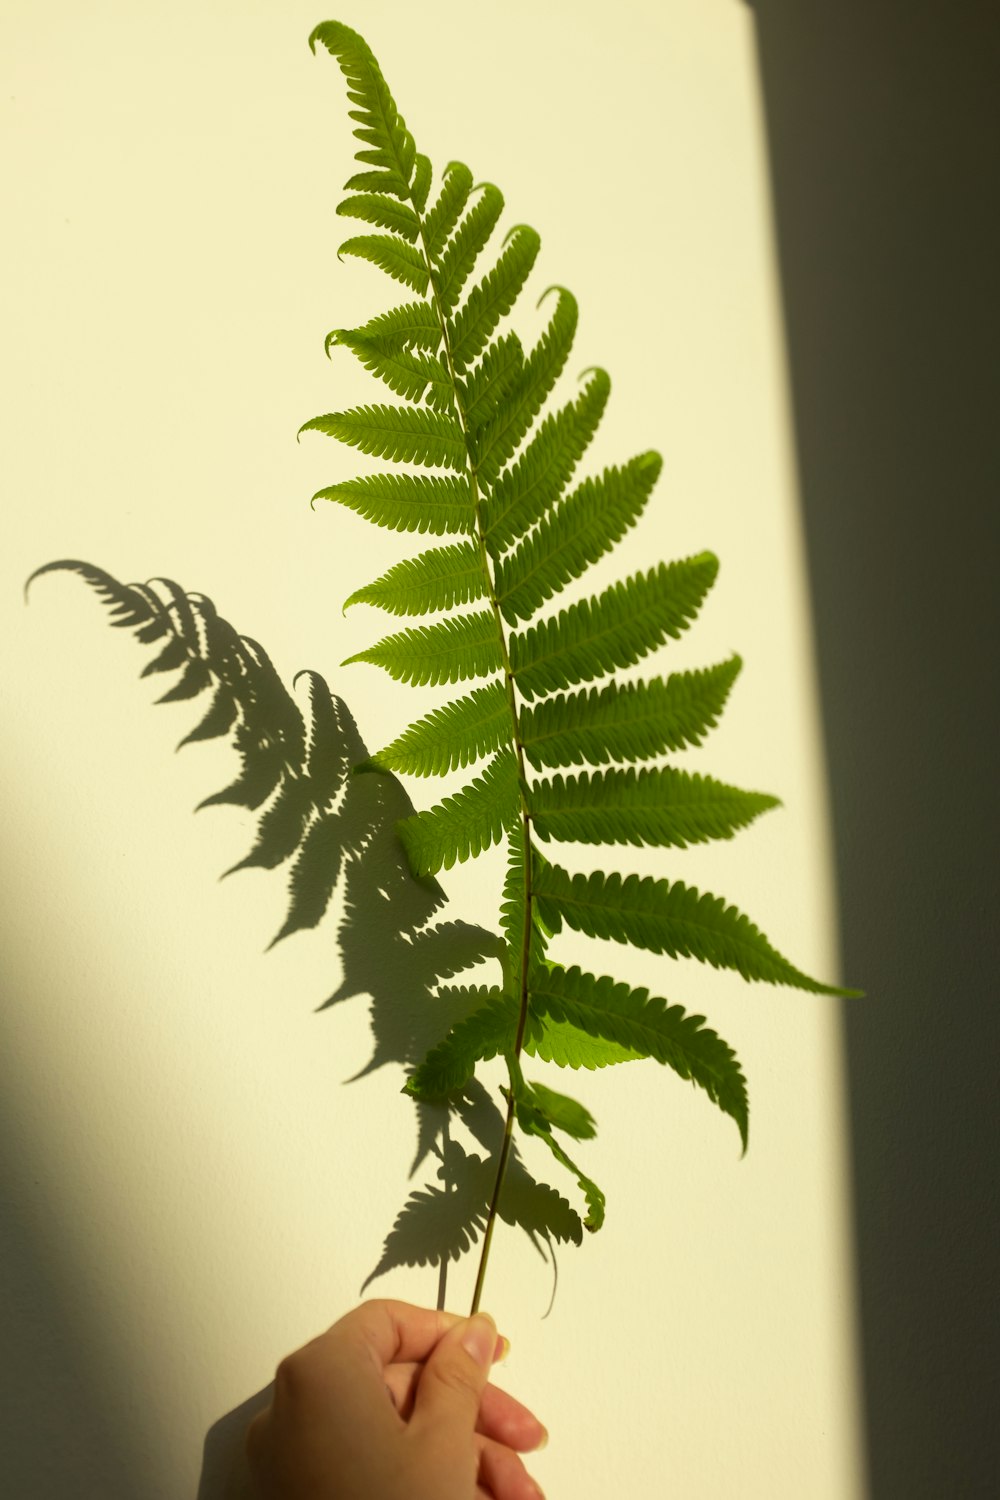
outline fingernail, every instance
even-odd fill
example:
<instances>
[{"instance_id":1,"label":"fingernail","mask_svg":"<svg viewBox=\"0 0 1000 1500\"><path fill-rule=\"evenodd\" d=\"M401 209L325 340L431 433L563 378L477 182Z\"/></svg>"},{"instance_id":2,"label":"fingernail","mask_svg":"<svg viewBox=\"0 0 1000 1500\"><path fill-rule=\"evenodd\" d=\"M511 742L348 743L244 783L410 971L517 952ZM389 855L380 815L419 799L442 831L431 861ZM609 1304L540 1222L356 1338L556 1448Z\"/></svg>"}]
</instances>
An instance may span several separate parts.
<instances>
[{"instance_id":1,"label":"fingernail","mask_svg":"<svg viewBox=\"0 0 1000 1500\"><path fill-rule=\"evenodd\" d=\"M504 1336L498 1336L494 1350L493 1357L493 1363L504 1363L508 1356L511 1348L510 1341Z\"/></svg>"},{"instance_id":2,"label":"fingernail","mask_svg":"<svg viewBox=\"0 0 1000 1500\"><path fill-rule=\"evenodd\" d=\"M480 1313L469 1321L461 1337L461 1345L480 1367L489 1367L497 1341L497 1332L495 1324L489 1315Z\"/></svg>"},{"instance_id":3,"label":"fingernail","mask_svg":"<svg viewBox=\"0 0 1000 1500\"><path fill-rule=\"evenodd\" d=\"M542 1434L540 1441L537 1443L534 1451L539 1451L547 1447L549 1442L549 1435L548 1430L543 1427L541 1428Z\"/></svg>"}]
</instances>

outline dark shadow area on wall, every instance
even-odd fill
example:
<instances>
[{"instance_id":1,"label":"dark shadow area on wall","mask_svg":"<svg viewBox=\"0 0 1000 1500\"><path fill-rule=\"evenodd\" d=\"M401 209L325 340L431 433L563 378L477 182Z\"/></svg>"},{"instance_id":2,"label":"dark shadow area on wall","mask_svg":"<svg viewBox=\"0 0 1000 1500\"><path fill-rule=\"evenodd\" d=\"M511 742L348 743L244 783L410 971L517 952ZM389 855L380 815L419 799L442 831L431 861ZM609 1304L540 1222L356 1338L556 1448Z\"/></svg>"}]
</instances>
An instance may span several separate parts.
<instances>
[{"instance_id":1,"label":"dark shadow area on wall","mask_svg":"<svg viewBox=\"0 0 1000 1500\"><path fill-rule=\"evenodd\" d=\"M0 1155L0 1307L3 1311L3 1349L0 1370L0 1493L13 1495L7 1484L15 1483L18 1500L53 1500L72 1494L74 1500L107 1500L114 1496L151 1500L152 1488L145 1483L143 1455L123 1425L114 1397L80 1327L86 1289L74 1287L63 1256L52 1252L51 1240L59 1235L57 1224L44 1234L33 1217L49 1213L33 1178L32 1142L22 1139L18 1120L0 1098L0 1120L4 1150Z\"/></svg>"},{"instance_id":2,"label":"dark shadow area on wall","mask_svg":"<svg viewBox=\"0 0 1000 1500\"><path fill-rule=\"evenodd\" d=\"M1000 20L993 5L848 0L835 6L759 0L755 10L835 826L844 969L869 997L845 1007L868 1465L872 1500L923 1500L994 1495L1000 1464L996 1346L998 1278L997 1070L1000 1018L996 992L998 657L997 508L1000 488Z\"/></svg>"},{"instance_id":3,"label":"dark shadow area on wall","mask_svg":"<svg viewBox=\"0 0 1000 1500\"><path fill-rule=\"evenodd\" d=\"M227 786L203 799L200 808L233 805L256 815L256 835L250 851L227 874L254 868L279 872L288 888L286 917L269 945L323 922L339 887L344 898L337 936L341 981L317 1010L364 998L369 1002L373 1054L351 1083L389 1064L410 1072L456 1023L483 1004L499 977L503 938L483 928L443 917L447 896L433 877L413 877L396 826L415 811L401 783L391 773L359 772L371 755L347 706L316 672L301 672L288 690L261 644L236 632L205 594L187 592L167 578L125 585L94 564L67 560L42 566L33 576L66 572L83 579L98 596L113 626L127 629L148 654L140 675L167 684L159 705L201 700L178 747L219 737L231 742L237 776ZM142 1495L127 1471L128 1442L116 1431L109 1400L101 1400L87 1338L59 1322L59 1297L40 1282L40 1268L51 1255L65 1280L73 1276L73 1256L48 1232L19 1233L19 1219L11 1214L0 1243L12 1282L8 1302L17 1310L13 1359L8 1358L9 1410L24 1405L39 1416L16 1427L17 1447L4 1471L40 1478L30 1497L62 1493L72 1473L75 1494ZM484 1085L474 1078L440 1104L400 1099L400 1108L414 1110L415 1146L405 1200L359 1293L395 1267L436 1266L439 1307L446 1304L448 1267L478 1245L485 1228L505 1118ZM562 1193L533 1177L514 1146L498 1204L498 1217L526 1233L551 1276L556 1272L556 1244L582 1243L583 1221ZM199 1500L243 1500L252 1490L241 1447L248 1420L270 1397L264 1389L214 1423L205 1438ZM49 1389L64 1391L57 1444L48 1442L55 1412L41 1397ZM60 1378L47 1379L53 1362Z\"/></svg>"}]
</instances>

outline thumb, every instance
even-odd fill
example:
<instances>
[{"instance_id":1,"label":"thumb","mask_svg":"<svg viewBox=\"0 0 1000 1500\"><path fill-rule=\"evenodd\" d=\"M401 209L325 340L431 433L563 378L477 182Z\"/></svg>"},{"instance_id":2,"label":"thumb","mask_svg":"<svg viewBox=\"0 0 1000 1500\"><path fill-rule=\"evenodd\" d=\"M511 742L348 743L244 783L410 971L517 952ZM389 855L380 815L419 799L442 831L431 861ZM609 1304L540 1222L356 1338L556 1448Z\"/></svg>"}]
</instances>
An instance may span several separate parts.
<instances>
[{"instance_id":1,"label":"thumb","mask_svg":"<svg viewBox=\"0 0 1000 1500\"><path fill-rule=\"evenodd\" d=\"M497 1341L497 1331L493 1319L485 1314L478 1314L448 1331L440 1340L427 1360L418 1383L410 1426L427 1430L444 1428L455 1437L474 1434L481 1397L487 1383Z\"/></svg>"}]
</instances>

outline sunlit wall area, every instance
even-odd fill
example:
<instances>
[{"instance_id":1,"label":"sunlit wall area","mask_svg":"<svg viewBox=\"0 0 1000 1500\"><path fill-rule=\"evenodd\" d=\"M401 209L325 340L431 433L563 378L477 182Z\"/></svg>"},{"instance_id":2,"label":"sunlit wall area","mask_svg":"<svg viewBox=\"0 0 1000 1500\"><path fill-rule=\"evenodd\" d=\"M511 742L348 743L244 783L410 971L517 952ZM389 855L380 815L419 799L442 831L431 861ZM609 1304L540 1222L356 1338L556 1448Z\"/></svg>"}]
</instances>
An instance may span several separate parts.
<instances>
[{"instance_id":1,"label":"sunlit wall area","mask_svg":"<svg viewBox=\"0 0 1000 1500\"><path fill-rule=\"evenodd\" d=\"M342 79L331 58L308 54L314 11L210 2L192 18L170 6L8 7L4 56L15 262L4 293L11 332L8 531L0 604L14 661L5 683L4 783L12 790L3 894L8 1042L3 1063L11 1300L10 1379L24 1417L8 1440L21 1496L54 1494L159 1500L196 1493L206 1431L268 1382L276 1361L355 1304L409 1191L435 1181L430 1161L409 1181L417 1134L398 1066L362 1073L374 1049L365 993L316 1014L346 976L336 930L343 917L374 934L358 973L405 1024L406 987L380 973L376 911L347 913L342 890L321 924L264 952L286 911L285 873L251 870L216 880L247 853L255 820L234 808L190 811L235 774L223 741L173 751L202 706L153 704L163 682L137 680L146 655L75 577L42 577L22 606L23 578L52 558L86 558L124 579L165 575L210 596L221 614L264 646L287 683L301 667L322 671L373 751L442 697L397 686L373 667L339 665L392 627L366 606L341 614L343 598L405 554L407 540L308 497L365 466L344 448L297 428L315 414L383 397L343 350L323 359L323 336L389 306L388 283L372 268L335 258L347 229L333 211L353 166ZM506 194L506 223L535 225L543 243L516 325L529 342L545 324L535 301L554 282L573 289L582 313L562 399L589 365L608 368L614 389L588 468L659 449L665 470L642 521L566 598L703 548L720 555L720 577L695 626L645 671L705 666L739 652L745 664L722 723L684 765L780 797L783 805L731 842L677 851L595 850L573 864L678 878L726 897L808 973L839 979L826 789L752 14L729 0L624 6L612 21L595 5L345 3L338 17L365 33L420 147L439 168L456 156ZM519 1231L498 1232L485 1301L515 1346L501 1379L538 1410L553 1439L533 1467L547 1493L860 1500L852 1277L836 1003L620 947L562 937L555 956L630 981L706 1017L739 1054L751 1087L750 1153L741 1161L736 1129L701 1095L649 1061L562 1080L599 1119L587 1162L608 1196L608 1223L595 1240L561 1251L552 1313L553 1271ZM487 859L444 876L441 918L496 927L502 865ZM368 1292L434 1302L436 1269L399 1266ZM467 1304L475 1262L469 1256L449 1271L448 1304ZM54 1366L71 1372L58 1405L45 1392ZM441 792L411 783L418 807Z\"/></svg>"}]
</instances>

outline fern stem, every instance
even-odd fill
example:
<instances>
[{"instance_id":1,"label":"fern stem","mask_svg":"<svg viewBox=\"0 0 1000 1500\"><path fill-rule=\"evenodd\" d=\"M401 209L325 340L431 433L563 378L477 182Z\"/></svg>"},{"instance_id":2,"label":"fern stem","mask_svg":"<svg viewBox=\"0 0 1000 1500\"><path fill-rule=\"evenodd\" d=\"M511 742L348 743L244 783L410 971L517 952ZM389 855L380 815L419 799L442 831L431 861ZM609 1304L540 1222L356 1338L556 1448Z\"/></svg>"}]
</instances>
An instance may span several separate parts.
<instances>
[{"instance_id":1,"label":"fern stem","mask_svg":"<svg viewBox=\"0 0 1000 1500\"><path fill-rule=\"evenodd\" d=\"M515 1095L511 1088L504 1133L493 1192L489 1207L478 1271L469 1316L473 1316L478 1312L485 1278L500 1195L512 1145L515 1110Z\"/></svg>"},{"instance_id":2,"label":"fern stem","mask_svg":"<svg viewBox=\"0 0 1000 1500\"><path fill-rule=\"evenodd\" d=\"M476 538L489 601L496 624L507 699L511 714L513 742L519 774L524 860L524 912L519 983L519 1013L513 1053L515 1068L522 1049L528 1010L528 974L531 945L532 915L530 817L524 794L525 770L518 707L507 641L486 545L480 502L480 485L466 413L462 403L448 328L426 235L423 215L414 203L430 290L441 331L442 349L454 395L454 405L465 440L476 527ZM517 1091L513 1068L506 1121L489 1208L470 1314L475 1315L479 1308L498 1207L512 1147Z\"/></svg>"}]
</instances>

